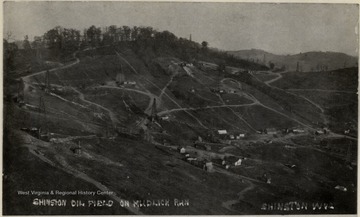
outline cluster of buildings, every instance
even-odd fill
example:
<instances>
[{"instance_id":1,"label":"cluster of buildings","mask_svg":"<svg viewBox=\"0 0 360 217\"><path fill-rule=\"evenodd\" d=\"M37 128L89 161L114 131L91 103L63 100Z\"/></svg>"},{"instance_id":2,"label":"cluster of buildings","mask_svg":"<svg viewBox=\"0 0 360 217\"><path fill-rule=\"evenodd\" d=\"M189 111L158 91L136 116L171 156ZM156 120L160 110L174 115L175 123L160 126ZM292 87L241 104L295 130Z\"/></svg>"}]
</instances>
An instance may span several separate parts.
<instances>
[{"instance_id":1,"label":"cluster of buildings","mask_svg":"<svg viewBox=\"0 0 360 217\"><path fill-rule=\"evenodd\" d=\"M115 78L116 83L118 86L121 85L136 85L136 81L126 81L125 76L123 73L118 73L116 76L116 80Z\"/></svg>"},{"instance_id":2,"label":"cluster of buildings","mask_svg":"<svg viewBox=\"0 0 360 217\"><path fill-rule=\"evenodd\" d=\"M193 66L193 64L191 63L181 62L177 64L181 67L189 66Z\"/></svg>"},{"instance_id":3,"label":"cluster of buildings","mask_svg":"<svg viewBox=\"0 0 360 217\"><path fill-rule=\"evenodd\" d=\"M215 159L216 163L217 163L223 167L228 170L229 169L233 167L237 167L242 165L242 164L244 160L245 162L246 158L241 158L234 156L225 156L220 159L216 160Z\"/></svg>"},{"instance_id":4,"label":"cluster of buildings","mask_svg":"<svg viewBox=\"0 0 360 217\"><path fill-rule=\"evenodd\" d=\"M331 131L327 128L325 127L321 129L317 129L315 132L315 135L322 135L327 134Z\"/></svg>"},{"instance_id":5,"label":"cluster of buildings","mask_svg":"<svg viewBox=\"0 0 360 217\"><path fill-rule=\"evenodd\" d=\"M231 93L235 93L238 92L234 89L230 88L225 89L221 88L210 88L210 91L214 93L222 94Z\"/></svg>"},{"instance_id":6,"label":"cluster of buildings","mask_svg":"<svg viewBox=\"0 0 360 217\"><path fill-rule=\"evenodd\" d=\"M217 133L220 139L223 140L238 140L246 137L246 133L245 132L235 133L230 134L226 131L228 130L217 130Z\"/></svg>"},{"instance_id":7,"label":"cluster of buildings","mask_svg":"<svg viewBox=\"0 0 360 217\"><path fill-rule=\"evenodd\" d=\"M178 150L180 153L181 154L184 156L183 159L184 160L187 162L208 172L212 172L214 171L214 167L212 162L206 159L199 159L195 156L192 154L187 152L185 148L186 147L179 147Z\"/></svg>"}]
</instances>

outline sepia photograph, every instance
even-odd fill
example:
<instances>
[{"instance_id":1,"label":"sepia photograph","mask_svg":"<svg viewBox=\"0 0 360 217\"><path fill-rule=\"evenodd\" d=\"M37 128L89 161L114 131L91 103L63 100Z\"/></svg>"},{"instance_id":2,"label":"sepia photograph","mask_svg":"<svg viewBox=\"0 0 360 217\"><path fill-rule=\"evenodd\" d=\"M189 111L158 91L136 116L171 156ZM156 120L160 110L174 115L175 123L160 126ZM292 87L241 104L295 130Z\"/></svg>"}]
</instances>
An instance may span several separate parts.
<instances>
[{"instance_id":1,"label":"sepia photograph","mask_svg":"<svg viewBox=\"0 0 360 217\"><path fill-rule=\"evenodd\" d=\"M358 3L197 2L66 1L4 1L3 6L3 76L2 215L308 215L357 215L358 109L359 9Z\"/></svg>"}]
</instances>

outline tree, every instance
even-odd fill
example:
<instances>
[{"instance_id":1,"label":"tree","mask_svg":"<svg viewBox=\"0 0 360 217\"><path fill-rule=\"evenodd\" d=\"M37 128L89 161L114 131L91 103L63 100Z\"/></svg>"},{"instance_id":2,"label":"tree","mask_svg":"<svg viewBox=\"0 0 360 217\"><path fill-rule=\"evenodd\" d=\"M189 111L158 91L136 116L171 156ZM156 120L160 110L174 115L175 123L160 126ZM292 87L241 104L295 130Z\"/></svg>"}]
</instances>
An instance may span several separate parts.
<instances>
[{"instance_id":1,"label":"tree","mask_svg":"<svg viewBox=\"0 0 360 217\"><path fill-rule=\"evenodd\" d=\"M80 31L73 29L68 29L64 28L61 33L62 39L62 50L65 50L69 52L72 52L77 49L78 46L80 42Z\"/></svg>"},{"instance_id":2,"label":"tree","mask_svg":"<svg viewBox=\"0 0 360 217\"><path fill-rule=\"evenodd\" d=\"M154 31L152 27L143 27L139 28L140 32L139 30L138 38L142 40L147 39L148 39L152 38Z\"/></svg>"},{"instance_id":3,"label":"tree","mask_svg":"<svg viewBox=\"0 0 360 217\"><path fill-rule=\"evenodd\" d=\"M14 65L14 59L18 50L18 48L16 44L14 43L9 43L5 38L3 41L3 48L4 56L3 54L4 67L4 71L7 72L8 70L12 70L15 68Z\"/></svg>"},{"instance_id":4,"label":"tree","mask_svg":"<svg viewBox=\"0 0 360 217\"><path fill-rule=\"evenodd\" d=\"M108 40L110 41L108 41L110 44L115 42L119 41L117 26L116 25L112 25L107 28L107 32L105 33L104 34L104 38L106 34L108 36Z\"/></svg>"},{"instance_id":5,"label":"tree","mask_svg":"<svg viewBox=\"0 0 360 217\"><path fill-rule=\"evenodd\" d=\"M221 62L218 66L217 69L219 73L224 73L226 71L226 67L225 62Z\"/></svg>"},{"instance_id":6,"label":"tree","mask_svg":"<svg viewBox=\"0 0 360 217\"><path fill-rule=\"evenodd\" d=\"M131 38L132 40L136 40L138 37L139 32L139 28L136 26L134 26L131 31Z\"/></svg>"},{"instance_id":7,"label":"tree","mask_svg":"<svg viewBox=\"0 0 360 217\"><path fill-rule=\"evenodd\" d=\"M36 53L36 58L38 63L41 63L42 61L42 50L44 47L44 43L42 37L36 36L35 36L33 41L32 44L32 48L35 49Z\"/></svg>"},{"instance_id":8,"label":"tree","mask_svg":"<svg viewBox=\"0 0 360 217\"><path fill-rule=\"evenodd\" d=\"M122 29L123 29L124 39L126 41L130 41L131 39L131 28L128 26L123 26Z\"/></svg>"},{"instance_id":9,"label":"tree","mask_svg":"<svg viewBox=\"0 0 360 217\"><path fill-rule=\"evenodd\" d=\"M29 40L28 41L28 36L27 34L24 38L23 44L23 48L27 51L31 50L31 46Z\"/></svg>"},{"instance_id":10,"label":"tree","mask_svg":"<svg viewBox=\"0 0 360 217\"><path fill-rule=\"evenodd\" d=\"M203 49L205 49L203 50L207 49L209 44L207 43L209 42L203 41L201 44Z\"/></svg>"},{"instance_id":11,"label":"tree","mask_svg":"<svg viewBox=\"0 0 360 217\"><path fill-rule=\"evenodd\" d=\"M99 45L101 41L101 29L96 27L93 25L87 29L87 32L86 30L88 40L91 46L94 47L99 46Z\"/></svg>"},{"instance_id":12,"label":"tree","mask_svg":"<svg viewBox=\"0 0 360 217\"><path fill-rule=\"evenodd\" d=\"M48 31L44 34L44 38L46 42L46 44L49 49L56 50L60 50L62 46L62 42L61 27L58 26Z\"/></svg>"},{"instance_id":13,"label":"tree","mask_svg":"<svg viewBox=\"0 0 360 217\"><path fill-rule=\"evenodd\" d=\"M274 69L275 65L273 62L269 61L269 65L270 69Z\"/></svg>"}]
</instances>

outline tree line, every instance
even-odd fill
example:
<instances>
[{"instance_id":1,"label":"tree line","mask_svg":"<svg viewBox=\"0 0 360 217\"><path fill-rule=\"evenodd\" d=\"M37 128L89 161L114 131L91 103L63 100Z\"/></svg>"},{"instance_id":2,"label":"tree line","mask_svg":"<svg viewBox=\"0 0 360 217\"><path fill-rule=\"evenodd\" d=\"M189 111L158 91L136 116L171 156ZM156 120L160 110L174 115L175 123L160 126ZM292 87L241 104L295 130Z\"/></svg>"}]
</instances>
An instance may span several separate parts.
<instances>
[{"instance_id":1,"label":"tree line","mask_svg":"<svg viewBox=\"0 0 360 217\"><path fill-rule=\"evenodd\" d=\"M133 50L137 53L143 55L150 55L146 53L149 49L153 52L151 55L174 55L186 61L191 61L200 57L210 57L207 59L217 59L229 64L235 65L239 64L239 60L233 56L224 52L213 49L209 49L209 43L205 41L198 43L186 38L179 38L169 31L157 31L151 27L137 26L132 27L111 25L103 28L92 25L82 31L75 29L58 26L51 29L46 32L41 36L35 36L31 43L26 35L23 41L23 49L35 55L38 59L42 57L42 53L45 49L50 51L53 57L66 57L80 49L100 47L98 46L114 45L125 42L130 42ZM15 43L11 43L4 39L4 59L7 65L12 65L12 59L18 49ZM247 61L242 61L239 65L259 65L257 64L251 64Z\"/></svg>"}]
</instances>

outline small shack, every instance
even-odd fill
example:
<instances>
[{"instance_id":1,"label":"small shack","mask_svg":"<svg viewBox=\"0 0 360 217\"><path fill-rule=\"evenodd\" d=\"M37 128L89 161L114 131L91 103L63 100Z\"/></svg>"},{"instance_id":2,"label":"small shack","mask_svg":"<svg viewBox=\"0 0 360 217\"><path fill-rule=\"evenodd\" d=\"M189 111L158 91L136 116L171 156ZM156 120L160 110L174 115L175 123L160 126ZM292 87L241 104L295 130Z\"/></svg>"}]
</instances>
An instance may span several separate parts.
<instances>
[{"instance_id":1,"label":"small shack","mask_svg":"<svg viewBox=\"0 0 360 217\"><path fill-rule=\"evenodd\" d=\"M227 135L227 130L219 130L217 131L219 135Z\"/></svg>"},{"instance_id":2,"label":"small shack","mask_svg":"<svg viewBox=\"0 0 360 217\"><path fill-rule=\"evenodd\" d=\"M213 163L208 161L206 162L204 162L204 164L203 169L208 172L214 172L214 170Z\"/></svg>"},{"instance_id":3,"label":"small shack","mask_svg":"<svg viewBox=\"0 0 360 217\"><path fill-rule=\"evenodd\" d=\"M70 150L76 155L80 155L81 153L81 148L80 141L78 141L78 145L76 147L72 147Z\"/></svg>"},{"instance_id":4,"label":"small shack","mask_svg":"<svg viewBox=\"0 0 360 217\"><path fill-rule=\"evenodd\" d=\"M273 135L277 134L277 132L275 128L267 128L266 130L266 134Z\"/></svg>"},{"instance_id":5,"label":"small shack","mask_svg":"<svg viewBox=\"0 0 360 217\"><path fill-rule=\"evenodd\" d=\"M159 118L162 120L167 121L169 120L169 116L165 115L167 116L163 116Z\"/></svg>"},{"instance_id":6,"label":"small shack","mask_svg":"<svg viewBox=\"0 0 360 217\"><path fill-rule=\"evenodd\" d=\"M297 134L300 133L305 133L305 130L296 128L292 130L294 134L295 133Z\"/></svg>"},{"instance_id":7,"label":"small shack","mask_svg":"<svg viewBox=\"0 0 360 217\"><path fill-rule=\"evenodd\" d=\"M179 153L184 154L186 153L186 149L183 147L179 147L178 149Z\"/></svg>"}]
</instances>

